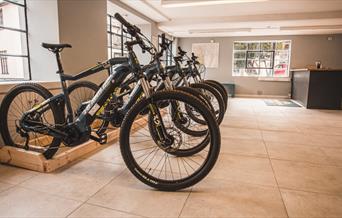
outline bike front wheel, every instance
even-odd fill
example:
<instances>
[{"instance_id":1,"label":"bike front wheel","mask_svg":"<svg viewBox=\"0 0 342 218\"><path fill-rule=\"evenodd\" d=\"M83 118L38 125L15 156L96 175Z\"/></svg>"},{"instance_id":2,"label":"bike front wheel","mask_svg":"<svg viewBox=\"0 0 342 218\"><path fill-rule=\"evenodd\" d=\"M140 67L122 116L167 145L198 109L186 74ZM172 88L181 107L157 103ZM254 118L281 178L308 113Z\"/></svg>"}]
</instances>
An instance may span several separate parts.
<instances>
[{"instance_id":1,"label":"bike front wheel","mask_svg":"<svg viewBox=\"0 0 342 218\"><path fill-rule=\"evenodd\" d=\"M154 93L150 98L145 98L135 104L126 115L121 127L120 136L120 147L123 158L128 168L139 180L148 185L157 189L165 191L174 191L192 186L204 179L214 166L218 157L220 149L220 131L214 116L203 102L197 98L187 93L179 91L162 91ZM165 108L164 111L156 106L169 101L170 108L173 102L178 102L178 105L188 105L197 110L198 114L201 114L206 122L206 128L210 137L210 143L199 152L191 156L181 157L183 156L172 155L179 149L191 146L191 143L194 138L189 139L184 133L177 128L171 115L172 113ZM152 137L147 124L148 120L147 116L141 116L140 111L148 109L150 113L161 115L155 121L157 125L162 123L165 128L166 134L170 140L167 142L160 140L156 142ZM195 147L198 144L194 143Z\"/></svg>"}]
</instances>

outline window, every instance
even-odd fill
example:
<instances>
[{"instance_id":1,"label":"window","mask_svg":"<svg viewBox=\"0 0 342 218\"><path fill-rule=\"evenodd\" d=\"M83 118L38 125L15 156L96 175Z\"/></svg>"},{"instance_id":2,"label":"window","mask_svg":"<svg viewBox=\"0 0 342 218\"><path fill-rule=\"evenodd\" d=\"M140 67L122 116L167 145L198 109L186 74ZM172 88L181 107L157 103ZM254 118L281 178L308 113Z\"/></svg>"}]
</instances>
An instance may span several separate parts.
<instances>
[{"instance_id":1,"label":"window","mask_svg":"<svg viewBox=\"0 0 342 218\"><path fill-rule=\"evenodd\" d=\"M131 40L132 39L130 35L123 30L123 28L122 24L117 21L113 16L109 15L107 15L107 22L108 50L108 57L112 58L114 57L123 56L127 56L128 51L127 50L124 43Z\"/></svg>"},{"instance_id":2,"label":"window","mask_svg":"<svg viewBox=\"0 0 342 218\"><path fill-rule=\"evenodd\" d=\"M4 25L3 16L3 11L1 7L0 10L0 26L3 26Z\"/></svg>"},{"instance_id":3,"label":"window","mask_svg":"<svg viewBox=\"0 0 342 218\"><path fill-rule=\"evenodd\" d=\"M6 75L10 74L8 72L8 68L7 57L5 56L0 56L0 62L1 70L1 74ZM8 52L4 51L0 51L0 55L4 55Z\"/></svg>"},{"instance_id":4,"label":"window","mask_svg":"<svg viewBox=\"0 0 342 218\"><path fill-rule=\"evenodd\" d=\"M233 55L233 76L244 76L267 77L289 77L289 72L291 49L291 40L279 40L277 41L242 41L234 42Z\"/></svg>"},{"instance_id":5,"label":"window","mask_svg":"<svg viewBox=\"0 0 342 218\"><path fill-rule=\"evenodd\" d=\"M27 22L26 0L0 0L0 65L1 63L0 81L11 80L27 80L31 79L30 74L29 51L28 45Z\"/></svg>"},{"instance_id":6,"label":"window","mask_svg":"<svg viewBox=\"0 0 342 218\"><path fill-rule=\"evenodd\" d=\"M172 43L174 42L166 38L165 39L166 43L170 44L169 45L168 51L167 49L165 52L163 58L166 66L169 66L173 64L173 54L172 50L173 46ZM159 44L158 45L158 49L160 49L160 45L162 42L162 38L159 34L158 39Z\"/></svg>"}]
</instances>

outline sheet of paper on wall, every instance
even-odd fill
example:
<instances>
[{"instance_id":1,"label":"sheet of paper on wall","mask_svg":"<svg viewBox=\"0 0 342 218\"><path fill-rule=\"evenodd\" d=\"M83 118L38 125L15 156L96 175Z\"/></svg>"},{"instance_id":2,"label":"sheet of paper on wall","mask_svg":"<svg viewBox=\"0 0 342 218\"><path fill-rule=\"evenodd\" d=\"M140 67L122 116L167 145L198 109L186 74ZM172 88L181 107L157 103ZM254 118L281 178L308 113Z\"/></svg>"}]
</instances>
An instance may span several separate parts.
<instances>
[{"instance_id":1,"label":"sheet of paper on wall","mask_svg":"<svg viewBox=\"0 0 342 218\"><path fill-rule=\"evenodd\" d=\"M193 51L195 55L199 57L199 62L204 64L207 68L218 68L219 60L219 43L196 43L192 44L192 53Z\"/></svg>"}]
</instances>

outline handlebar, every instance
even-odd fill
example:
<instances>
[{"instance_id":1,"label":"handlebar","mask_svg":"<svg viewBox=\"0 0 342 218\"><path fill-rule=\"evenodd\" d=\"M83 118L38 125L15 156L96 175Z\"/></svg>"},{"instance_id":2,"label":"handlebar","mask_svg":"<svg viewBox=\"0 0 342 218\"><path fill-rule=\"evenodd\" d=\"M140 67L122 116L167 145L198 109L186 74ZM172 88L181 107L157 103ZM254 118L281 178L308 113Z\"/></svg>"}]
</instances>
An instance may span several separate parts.
<instances>
[{"instance_id":1,"label":"handlebar","mask_svg":"<svg viewBox=\"0 0 342 218\"><path fill-rule=\"evenodd\" d=\"M183 50L182 50L180 46L178 46L179 53L182 57L183 56L188 52L186 52Z\"/></svg>"},{"instance_id":2,"label":"handlebar","mask_svg":"<svg viewBox=\"0 0 342 218\"><path fill-rule=\"evenodd\" d=\"M196 61L198 58L198 56L194 56L196 55L192 52L192 57L190 58L194 61Z\"/></svg>"},{"instance_id":3,"label":"handlebar","mask_svg":"<svg viewBox=\"0 0 342 218\"><path fill-rule=\"evenodd\" d=\"M134 37L135 37L142 31L139 28L134 25L130 24L126 19L122 17L119 13L115 13L114 17L124 26L127 28L128 33Z\"/></svg>"},{"instance_id":4,"label":"handlebar","mask_svg":"<svg viewBox=\"0 0 342 218\"><path fill-rule=\"evenodd\" d=\"M129 43L127 42L126 44L130 46L137 44L142 48L143 52L146 51L150 52L151 48L147 46L146 46L144 42L140 36L141 34L141 30L136 26L131 24L124 18L118 13L115 13L114 17L124 26L126 27L127 31L130 35L136 39L136 40L133 41Z\"/></svg>"}]
</instances>

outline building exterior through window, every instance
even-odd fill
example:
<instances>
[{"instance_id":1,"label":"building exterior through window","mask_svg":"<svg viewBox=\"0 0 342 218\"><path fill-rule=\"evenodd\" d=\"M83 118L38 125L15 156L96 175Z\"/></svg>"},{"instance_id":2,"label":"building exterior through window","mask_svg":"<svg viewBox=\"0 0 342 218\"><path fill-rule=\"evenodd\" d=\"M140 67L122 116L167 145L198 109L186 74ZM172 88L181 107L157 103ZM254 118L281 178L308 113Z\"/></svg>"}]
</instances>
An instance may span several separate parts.
<instances>
[{"instance_id":1,"label":"building exterior through window","mask_svg":"<svg viewBox=\"0 0 342 218\"><path fill-rule=\"evenodd\" d=\"M173 64L173 41L167 38L165 38L166 43L170 44L169 45L169 48L167 49L163 55L163 60L166 66L169 66ZM162 42L162 38L159 34L158 39L158 43L159 41L158 47L160 50L160 45Z\"/></svg>"},{"instance_id":2,"label":"building exterior through window","mask_svg":"<svg viewBox=\"0 0 342 218\"><path fill-rule=\"evenodd\" d=\"M7 57L6 56L2 56L1 55L0 60L1 74L6 75L8 75L9 74L8 69ZM6 55L7 52L5 51L0 51L0 54L5 55Z\"/></svg>"},{"instance_id":3,"label":"building exterior through window","mask_svg":"<svg viewBox=\"0 0 342 218\"><path fill-rule=\"evenodd\" d=\"M0 0L0 62L1 66L0 81L11 80L30 80L30 75L29 52L28 48L27 27L26 0Z\"/></svg>"},{"instance_id":4,"label":"building exterior through window","mask_svg":"<svg viewBox=\"0 0 342 218\"><path fill-rule=\"evenodd\" d=\"M107 38L108 46L108 57L110 58L123 56L127 56L128 52L125 46L125 42L131 40L131 36L123 30L123 28L122 24L117 21L112 15L107 15L107 34L108 40Z\"/></svg>"},{"instance_id":5,"label":"building exterior through window","mask_svg":"<svg viewBox=\"0 0 342 218\"><path fill-rule=\"evenodd\" d=\"M232 71L234 76L259 77L288 77L289 75L290 62L291 50L291 40L278 40L276 41L240 41L234 42Z\"/></svg>"}]
</instances>

